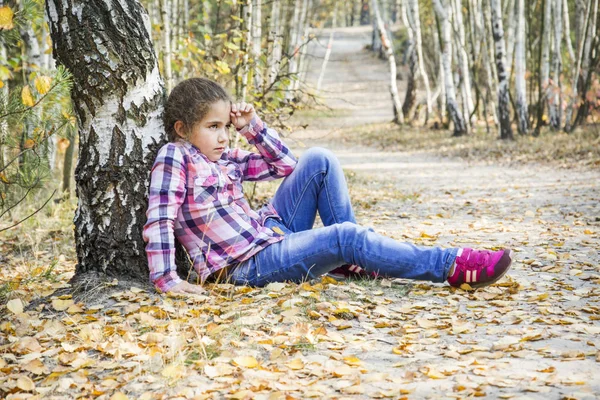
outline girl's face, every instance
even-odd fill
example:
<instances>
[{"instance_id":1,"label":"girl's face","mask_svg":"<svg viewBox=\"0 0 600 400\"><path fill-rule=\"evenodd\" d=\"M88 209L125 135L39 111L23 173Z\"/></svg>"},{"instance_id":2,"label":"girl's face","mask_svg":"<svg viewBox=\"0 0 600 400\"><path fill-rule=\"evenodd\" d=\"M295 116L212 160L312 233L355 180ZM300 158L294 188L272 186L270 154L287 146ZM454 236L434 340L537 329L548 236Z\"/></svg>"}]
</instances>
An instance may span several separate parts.
<instances>
[{"instance_id":1,"label":"girl's face","mask_svg":"<svg viewBox=\"0 0 600 400\"><path fill-rule=\"evenodd\" d=\"M229 129L231 125L230 118L230 103L221 100L212 104L206 116L200 121L194 124L190 131L185 134L182 121L177 121L175 128L179 136L183 137L196 147L211 161L218 161L228 145L229 139Z\"/></svg>"}]
</instances>

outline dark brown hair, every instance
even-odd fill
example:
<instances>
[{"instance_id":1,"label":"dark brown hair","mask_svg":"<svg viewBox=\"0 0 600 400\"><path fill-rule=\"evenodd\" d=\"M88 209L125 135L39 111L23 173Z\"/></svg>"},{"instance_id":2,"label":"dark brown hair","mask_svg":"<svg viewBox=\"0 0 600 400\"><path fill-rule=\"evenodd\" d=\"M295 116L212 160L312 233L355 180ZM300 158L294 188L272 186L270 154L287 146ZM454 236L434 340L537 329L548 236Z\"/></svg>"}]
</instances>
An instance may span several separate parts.
<instances>
[{"instance_id":1,"label":"dark brown hair","mask_svg":"<svg viewBox=\"0 0 600 400\"><path fill-rule=\"evenodd\" d=\"M228 94L220 84L211 80L204 78L191 78L181 82L173 88L167 100L163 116L164 127L170 141L175 141L178 137L174 127L176 121L182 121L186 130L191 129L194 125L205 117L209 110L211 105L219 101L231 102L231 100Z\"/></svg>"}]
</instances>

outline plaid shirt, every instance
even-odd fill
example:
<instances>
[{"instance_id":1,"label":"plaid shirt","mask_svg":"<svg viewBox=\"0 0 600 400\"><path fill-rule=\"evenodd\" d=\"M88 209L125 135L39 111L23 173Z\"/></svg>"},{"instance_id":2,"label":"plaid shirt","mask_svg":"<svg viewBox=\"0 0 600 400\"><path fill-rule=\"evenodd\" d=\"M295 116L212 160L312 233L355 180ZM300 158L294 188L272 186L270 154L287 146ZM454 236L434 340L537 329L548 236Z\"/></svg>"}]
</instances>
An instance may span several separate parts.
<instances>
[{"instance_id":1,"label":"plaid shirt","mask_svg":"<svg viewBox=\"0 0 600 400\"><path fill-rule=\"evenodd\" d=\"M176 272L175 257L175 236L186 249L201 280L205 280L209 275L227 266L246 260L269 245L281 240L285 237L264 226L264 221L269 217L280 217L270 203L257 212L251 209L243 194L242 180L257 181L271 180L289 175L298 161L280 139L276 131L267 127L257 116L239 132L258 149L259 154L239 149L226 149L219 161L212 162L194 146L186 141L169 142L160 149L151 172L147 218L143 233L149 265L150 279L160 291L166 292L181 281Z\"/></svg>"}]
</instances>

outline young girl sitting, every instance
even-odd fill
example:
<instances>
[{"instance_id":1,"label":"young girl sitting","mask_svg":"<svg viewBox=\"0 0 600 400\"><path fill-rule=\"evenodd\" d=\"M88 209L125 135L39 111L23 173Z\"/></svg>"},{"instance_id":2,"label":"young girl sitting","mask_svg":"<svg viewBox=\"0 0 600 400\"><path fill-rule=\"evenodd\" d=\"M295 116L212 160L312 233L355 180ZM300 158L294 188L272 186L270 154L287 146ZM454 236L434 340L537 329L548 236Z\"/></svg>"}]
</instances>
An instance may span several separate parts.
<instances>
[{"instance_id":1,"label":"young girl sitting","mask_svg":"<svg viewBox=\"0 0 600 400\"><path fill-rule=\"evenodd\" d=\"M481 287L496 282L507 272L511 263L510 250L490 251L486 250L426 248L388 238L356 224L343 172L335 156L328 150L317 148L308 149L298 161L273 129L266 126L255 113L252 105L232 102L223 87L208 79L194 78L183 81L172 90L165 107L164 124L171 141L159 150L151 174L147 220L144 230L151 280L161 292L203 293L201 286L188 283L177 275L175 261L175 237L185 247L202 282L211 277L224 277L234 284L260 286L273 282L289 281L298 282L316 277L344 265L353 265L384 276L444 282L456 287L466 282L472 287ZM271 202L258 211L251 209L243 194L242 182L284 178ZM257 153L229 148L229 129L231 124L257 149ZM325 227L313 229L317 210Z\"/></svg>"}]
</instances>

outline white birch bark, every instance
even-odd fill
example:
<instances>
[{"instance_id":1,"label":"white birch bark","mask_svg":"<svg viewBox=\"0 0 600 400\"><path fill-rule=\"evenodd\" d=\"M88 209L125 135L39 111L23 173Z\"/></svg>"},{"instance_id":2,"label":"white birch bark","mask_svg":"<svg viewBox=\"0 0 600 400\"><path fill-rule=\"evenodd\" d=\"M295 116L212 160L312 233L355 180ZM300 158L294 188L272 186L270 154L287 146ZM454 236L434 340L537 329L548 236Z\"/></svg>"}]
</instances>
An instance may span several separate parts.
<instances>
[{"instance_id":1,"label":"white birch bark","mask_svg":"<svg viewBox=\"0 0 600 400\"><path fill-rule=\"evenodd\" d=\"M337 4L334 5L332 19L331 30L328 42L326 51L321 68L316 87L317 91L321 91L320 90L325 73L330 56L331 55L334 38L335 31L337 27Z\"/></svg>"},{"instance_id":2,"label":"white birch bark","mask_svg":"<svg viewBox=\"0 0 600 400\"><path fill-rule=\"evenodd\" d=\"M419 5L418 0L408 0L409 20L413 25L414 34L414 38L416 42L416 46L418 61L419 75L422 79L425 87L426 95L427 114L426 121L432 110L431 92L428 74L425 69L425 61L423 56L420 17Z\"/></svg>"},{"instance_id":3,"label":"white birch bark","mask_svg":"<svg viewBox=\"0 0 600 400\"><path fill-rule=\"evenodd\" d=\"M397 73L397 69L395 57L389 40L387 34L383 20L379 11L377 0L372 0L372 5L381 39L381 45L387 57L390 70L390 92L392 99L394 111L394 121L399 124L404 124L404 117L402 111L402 107L398 93L396 77Z\"/></svg>"},{"instance_id":4,"label":"white birch bark","mask_svg":"<svg viewBox=\"0 0 600 400\"><path fill-rule=\"evenodd\" d=\"M568 0L563 0L563 17L564 33L564 37L567 48L568 53L571 61L571 65L574 65L576 63L574 50L571 38L571 31L570 26L569 15Z\"/></svg>"},{"instance_id":5,"label":"white birch bark","mask_svg":"<svg viewBox=\"0 0 600 400\"><path fill-rule=\"evenodd\" d=\"M436 53L438 56L438 86L434 93L432 101L435 102L439 93L440 99L439 103L440 115L440 120L443 122L446 116L446 93L445 89L446 85L445 80L445 74L443 58L444 57L442 49L442 40L439 34L438 29L434 29L435 44L436 48Z\"/></svg>"},{"instance_id":6,"label":"white birch bark","mask_svg":"<svg viewBox=\"0 0 600 400\"><path fill-rule=\"evenodd\" d=\"M549 81L550 65L550 52L551 30L551 20L552 0L544 0L543 21L544 26L542 34L542 51L540 65L541 87L543 95L542 102L539 106L545 108L548 103L548 99L551 91L551 86Z\"/></svg>"},{"instance_id":7,"label":"white birch bark","mask_svg":"<svg viewBox=\"0 0 600 400\"><path fill-rule=\"evenodd\" d=\"M489 10L489 5L487 1L483 2L483 0L476 0L479 6L482 10L481 20L482 28L481 35L483 39L484 63L486 74L487 91L486 96L486 100L489 105L487 109L491 111L494 124L497 128L499 126L499 122L496 103L494 99L497 93L497 86L498 82L496 69L496 65L494 61L493 46L492 47L493 39L491 24L491 14Z\"/></svg>"},{"instance_id":8,"label":"white birch bark","mask_svg":"<svg viewBox=\"0 0 600 400\"><path fill-rule=\"evenodd\" d=\"M249 68L250 70L249 61L249 57L252 47L252 23L253 25L252 16L253 13L252 8L252 0L244 0L243 4L241 4L242 10L242 22L243 26L242 30L245 42L243 47L242 66L241 64L242 73L240 79L240 97L242 101L246 101L247 93ZM236 144L239 137L236 133Z\"/></svg>"},{"instance_id":9,"label":"white birch bark","mask_svg":"<svg viewBox=\"0 0 600 400\"><path fill-rule=\"evenodd\" d=\"M498 74L498 112L500 123L500 138L505 140L509 139L513 139L512 129L510 123L510 102L508 90L508 77L506 67L506 58L504 36L502 21L501 6L501 0L490 0L490 5L492 16L492 24L495 46L496 63Z\"/></svg>"},{"instance_id":10,"label":"white birch bark","mask_svg":"<svg viewBox=\"0 0 600 400\"><path fill-rule=\"evenodd\" d=\"M294 83L293 88L295 91L299 89L301 82L304 82L305 76L305 65L307 48L307 44L309 40L309 28L310 20L309 15L311 15L310 11L313 4L313 0L307 0L307 7L303 10L302 25L302 35L300 38L299 44L300 46L298 64L298 76Z\"/></svg>"},{"instance_id":11,"label":"white birch bark","mask_svg":"<svg viewBox=\"0 0 600 400\"><path fill-rule=\"evenodd\" d=\"M513 60L514 49L516 44L515 41L515 29L516 21L515 4L514 0L508 0L506 5L507 10L506 11L507 19L506 17L507 24L506 35L506 39L505 43L507 44L506 48L507 68L507 76L511 77L511 72L512 68Z\"/></svg>"},{"instance_id":12,"label":"white birch bark","mask_svg":"<svg viewBox=\"0 0 600 400\"><path fill-rule=\"evenodd\" d=\"M454 136L460 136L467 133L467 126L457 103L453 76L452 73L452 44L451 33L452 27L450 19L452 12L452 6L443 4L443 0L432 0L436 14L441 22L442 32L443 61L447 111L454 124Z\"/></svg>"},{"instance_id":13,"label":"white birch bark","mask_svg":"<svg viewBox=\"0 0 600 400\"><path fill-rule=\"evenodd\" d=\"M289 55L288 64L288 71L292 78L290 84L289 89L286 93L286 98L290 100L293 96L294 79L297 79L298 65L299 44L301 32L301 22L302 15L307 5L307 0L303 0L300 2L294 2L294 14L291 26L290 39L288 50Z\"/></svg>"},{"instance_id":14,"label":"white birch bark","mask_svg":"<svg viewBox=\"0 0 600 400\"><path fill-rule=\"evenodd\" d=\"M254 91L260 90L263 86L263 70L260 61L262 46L262 0L253 0L252 33L252 57L254 61L254 69L253 73Z\"/></svg>"},{"instance_id":15,"label":"white birch bark","mask_svg":"<svg viewBox=\"0 0 600 400\"><path fill-rule=\"evenodd\" d=\"M469 118L474 109L474 105L472 97L472 90L469 66L469 61L467 53L465 33L462 14L462 7L461 0L454 0L454 5L455 11L452 19L455 33L457 33L456 38L458 45L456 48L460 70L461 78L461 90L464 106L464 116L466 122Z\"/></svg>"},{"instance_id":16,"label":"white birch bark","mask_svg":"<svg viewBox=\"0 0 600 400\"><path fill-rule=\"evenodd\" d=\"M173 86L173 81L171 61L171 22L170 13L171 5L170 0L161 0L161 19L163 27L162 34L163 68L165 83L167 94L169 94Z\"/></svg>"},{"instance_id":17,"label":"white birch bark","mask_svg":"<svg viewBox=\"0 0 600 400\"><path fill-rule=\"evenodd\" d=\"M561 89L560 76L562 72L562 54L561 50L562 34L562 0L553 0L553 9L554 43L552 55L552 60L553 78L551 95L549 99L550 115L550 126L555 129L559 129L561 124L562 96Z\"/></svg>"},{"instance_id":18,"label":"white birch bark","mask_svg":"<svg viewBox=\"0 0 600 400\"><path fill-rule=\"evenodd\" d=\"M408 73L405 97L402 108L403 113L410 121L413 117L413 112L416 107L417 87L416 83L419 71L418 68L418 62L416 48L415 35L413 27L409 20L408 14L410 12L406 3L404 3L401 11L401 15L403 23L407 28L409 47L406 51L408 55Z\"/></svg>"},{"instance_id":19,"label":"white birch bark","mask_svg":"<svg viewBox=\"0 0 600 400\"><path fill-rule=\"evenodd\" d=\"M272 10L270 19L269 40L272 44L272 51L269 53L267 69L269 72L269 84L273 84L275 81L280 69L282 52L281 34L280 29L281 0L273 0L272 6Z\"/></svg>"},{"instance_id":20,"label":"white birch bark","mask_svg":"<svg viewBox=\"0 0 600 400\"><path fill-rule=\"evenodd\" d=\"M515 51L515 83L517 124L519 133L523 135L527 134L529 130L529 123L528 108L526 92L526 82L525 78L526 64L525 39L525 23L524 0L517 0L516 15L517 23Z\"/></svg>"},{"instance_id":21,"label":"white birch bark","mask_svg":"<svg viewBox=\"0 0 600 400\"><path fill-rule=\"evenodd\" d=\"M88 279L103 276L124 277L148 283L148 270L142 231L146 218L148 177L157 150L167 140L161 121L164 91L150 33L149 18L141 4L135 0L108 0L92 2L81 0L48 0L46 4L55 57L72 73L73 85L71 95L78 120L80 143L76 176L78 205L74 221L78 262L73 282L88 272ZM81 30L82 24L91 22L96 29Z\"/></svg>"}]
</instances>

